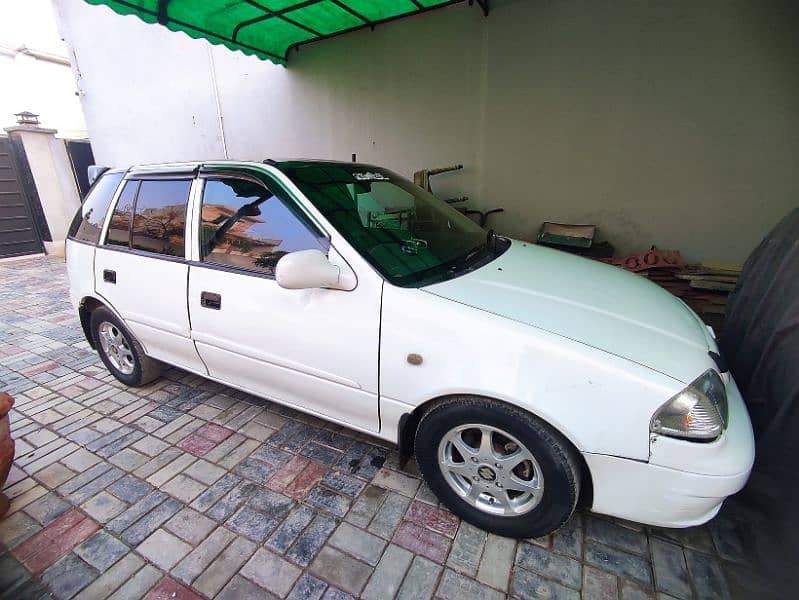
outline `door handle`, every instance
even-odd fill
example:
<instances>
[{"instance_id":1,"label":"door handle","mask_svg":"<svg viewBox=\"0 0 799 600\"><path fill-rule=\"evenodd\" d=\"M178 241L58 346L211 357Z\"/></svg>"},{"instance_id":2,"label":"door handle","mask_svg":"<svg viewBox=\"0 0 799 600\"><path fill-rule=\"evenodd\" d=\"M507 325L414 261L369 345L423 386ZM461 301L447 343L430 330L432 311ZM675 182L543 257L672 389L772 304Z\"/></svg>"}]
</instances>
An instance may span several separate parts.
<instances>
[{"instance_id":1,"label":"door handle","mask_svg":"<svg viewBox=\"0 0 799 600\"><path fill-rule=\"evenodd\" d=\"M204 291L200 295L200 302L201 306L207 308L217 310L221 310L221 296L220 294Z\"/></svg>"},{"instance_id":2,"label":"door handle","mask_svg":"<svg viewBox=\"0 0 799 600\"><path fill-rule=\"evenodd\" d=\"M107 269L103 271L103 281L113 284L116 284L116 272L113 270L109 270Z\"/></svg>"}]
</instances>

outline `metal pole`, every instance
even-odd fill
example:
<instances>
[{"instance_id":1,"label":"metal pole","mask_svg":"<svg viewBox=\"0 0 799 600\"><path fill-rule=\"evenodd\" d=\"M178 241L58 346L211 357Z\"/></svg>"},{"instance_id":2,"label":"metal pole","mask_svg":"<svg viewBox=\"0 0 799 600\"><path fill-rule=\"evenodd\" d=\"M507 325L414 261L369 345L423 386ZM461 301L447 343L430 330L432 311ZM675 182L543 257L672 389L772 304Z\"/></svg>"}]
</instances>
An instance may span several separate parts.
<instances>
[{"instance_id":1,"label":"metal pole","mask_svg":"<svg viewBox=\"0 0 799 600\"><path fill-rule=\"evenodd\" d=\"M223 118L218 87L216 78L214 61L212 47L209 42L207 46L210 65L211 80L213 89L218 117L219 129L222 147L225 159L229 159L228 151L226 141Z\"/></svg>"}]
</instances>

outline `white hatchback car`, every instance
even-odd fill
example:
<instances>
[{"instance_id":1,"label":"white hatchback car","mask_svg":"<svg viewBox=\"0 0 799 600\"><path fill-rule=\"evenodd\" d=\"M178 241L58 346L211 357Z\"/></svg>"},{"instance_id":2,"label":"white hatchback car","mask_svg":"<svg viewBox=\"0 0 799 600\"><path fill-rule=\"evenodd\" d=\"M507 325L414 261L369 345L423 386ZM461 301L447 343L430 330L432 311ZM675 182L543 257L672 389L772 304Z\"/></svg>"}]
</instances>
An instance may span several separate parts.
<instances>
[{"instance_id":1,"label":"white hatchback car","mask_svg":"<svg viewBox=\"0 0 799 600\"><path fill-rule=\"evenodd\" d=\"M147 166L106 171L94 184L70 230L66 253L73 300L89 341L118 380L136 387L157 378L160 361L398 444L403 458L413 453L429 486L452 511L471 523L498 534L519 537L541 536L565 524L579 500L596 512L668 528L701 524L717 514L724 499L744 486L755 458L752 429L741 395L723 364L711 332L683 302L643 278L603 264L488 233L450 206L388 170L371 165L317 161L223 162Z\"/></svg>"}]
</instances>

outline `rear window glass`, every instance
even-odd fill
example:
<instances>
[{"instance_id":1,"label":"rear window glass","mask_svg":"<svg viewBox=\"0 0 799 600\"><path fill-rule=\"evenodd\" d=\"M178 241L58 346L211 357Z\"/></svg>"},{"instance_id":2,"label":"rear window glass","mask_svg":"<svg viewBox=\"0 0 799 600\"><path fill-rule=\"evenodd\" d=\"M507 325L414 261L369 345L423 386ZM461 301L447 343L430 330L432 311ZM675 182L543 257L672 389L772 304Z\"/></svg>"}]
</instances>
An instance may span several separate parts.
<instances>
[{"instance_id":1,"label":"rear window glass","mask_svg":"<svg viewBox=\"0 0 799 600\"><path fill-rule=\"evenodd\" d=\"M111 219L106 239L106 244L129 247L130 237L130 225L132 218L134 204L139 185L139 181L127 181L120 195L113 213Z\"/></svg>"},{"instance_id":2,"label":"rear window glass","mask_svg":"<svg viewBox=\"0 0 799 600\"><path fill-rule=\"evenodd\" d=\"M184 257L186 217L187 204L192 180L143 180L140 185L136 201L132 229L132 248L149 252L171 256Z\"/></svg>"},{"instance_id":3,"label":"rear window glass","mask_svg":"<svg viewBox=\"0 0 799 600\"><path fill-rule=\"evenodd\" d=\"M69 231L69 237L82 241L94 243L98 243L107 211L116 190L125 173L115 173L105 174L91 187L81 207L76 214Z\"/></svg>"}]
</instances>

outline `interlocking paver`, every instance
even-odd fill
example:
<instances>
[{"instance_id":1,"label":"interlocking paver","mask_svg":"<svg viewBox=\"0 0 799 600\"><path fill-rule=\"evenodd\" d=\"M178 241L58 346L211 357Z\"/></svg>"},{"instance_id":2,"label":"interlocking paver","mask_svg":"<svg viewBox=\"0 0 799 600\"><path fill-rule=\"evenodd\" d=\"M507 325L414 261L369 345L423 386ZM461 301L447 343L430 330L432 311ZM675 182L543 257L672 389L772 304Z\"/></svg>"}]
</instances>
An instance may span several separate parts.
<instances>
[{"instance_id":1,"label":"interlocking paver","mask_svg":"<svg viewBox=\"0 0 799 600\"><path fill-rule=\"evenodd\" d=\"M516 540L498 536L494 534L488 534L477 573L477 579L483 583L503 591L507 591L516 544Z\"/></svg>"},{"instance_id":2,"label":"interlocking paver","mask_svg":"<svg viewBox=\"0 0 799 600\"><path fill-rule=\"evenodd\" d=\"M480 562L487 536L486 532L466 522L461 522L456 535L449 555L447 561L447 565L454 570L474 576L476 575Z\"/></svg>"},{"instance_id":3,"label":"interlocking paver","mask_svg":"<svg viewBox=\"0 0 799 600\"><path fill-rule=\"evenodd\" d=\"M269 551L262 548L258 550L240 571L241 575L247 578L280 597L285 596L291 589L302 572L299 568Z\"/></svg>"},{"instance_id":4,"label":"interlocking paver","mask_svg":"<svg viewBox=\"0 0 799 600\"><path fill-rule=\"evenodd\" d=\"M81 504L81 508L94 519L100 523L105 523L109 521L124 510L128 505L107 492L103 491Z\"/></svg>"},{"instance_id":5,"label":"interlocking paver","mask_svg":"<svg viewBox=\"0 0 799 600\"><path fill-rule=\"evenodd\" d=\"M622 577L627 577L638 581L647 586L651 586L652 582L651 568L648 562L639 556L627 553L593 541L586 542L585 558L586 562L601 569L613 572Z\"/></svg>"},{"instance_id":6,"label":"interlocking paver","mask_svg":"<svg viewBox=\"0 0 799 600\"><path fill-rule=\"evenodd\" d=\"M519 566L555 580L565 585L579 589L582 576L580 562L576 560L550 551L529 543L523 542L518 547L515 564Z\"/></svg>"},{"instance_id":7,"label":"interlocking paver","mask_svg":"<svg viewBox=\"0 0 799 600\"><path fill-rule=\"evenodd\" d=\"M13 588L13 598L41 597L46 584L63 597L112 599L179 598L344 600L360 594L365 598L442 599L498 596L603 599L730 597L725 571L750 562L747 528L757 525L720 515L708 528L662 529L579 512L554 534L522 542L486 533L446 511L421 479L414 461L401 468L398 453L383 442L174 368L165 368L161 378L143 388L127 388L113 379L84 339L79 320L68 300L63 260L44 258L16 262L11 270L0 260L0 277L12 283L0 290L0 384L17 396L11 423L17 443L17 458L4 491L12 498L11 513L0 521L0 543L11 551L0 555L0 589Z\"/></svg>"},{"instance_id":8,"label":"interlocking paver","mask_svg":"<svg viewBox=\"0 0 799 600\"><path fill-rule=\"evenodd\" d=\"M385 540L356 527L345 522L340 524L329 540L330 545L351 555L373 566L377 564L383 551L387 544Z\"/></svg>"},{"instance_id":9,"label":"interlocking paver","mask_svg":"<svg viewBox=\"0 0 799 600\"><path fill-rule=\"evenodd\" d=\"M208 596L213 597L242 566L256 550L257 545L243 537L237 537L220 553L193 583L193 587Z\"/></svg>"},{"instance_id":10,"label":"interlocking paver","mask_svg":"<svg viewBox=\"0 0 799 600\"><path fill-rule=\"evenodd\" d=\"M318 576L326 581L347 592L356 595L363 589L372 572L372 568L368 565L344 554L336 549L326 546L322 550L311 565L311 573Z\"/></svg>"},{"instance_id":11,"label":"interlocking paver","mask_svg":"<svg viewBox=\"0 0 799 600\"><path fill-rule=\"evenodd\" d=\"M102 529L74 548L74 552L86 562L101 572L106 570L123 556L129 552L129 548L124 544Z\"/></svg>"},{"instance_id":12,"label":"interlocking paver","mask_svg":"<svg viewBox=\"0 0 799 600\"><path fill-rule=\"evenodd\" d=\"M306 529L298 537L296 541L286 554L290 558L296 563L307 567L321 549L330 535L336 527L336 521L323 515L317 515Z\"/></svg>"},{"instance_id":13,"label":"interlocking paver","mask_svg":"<svg viewBox=\"0 0 799 600\"><path fill-rule=\"evenodd\" d=\"M413 559L413 553L391 543L385 551L362 594L366 600L380 600L387 597L393 597L399 589L401 583Z\"/></svg>"},{"instance_id":14,"label":"interlocking paver","mask_svg":"<svg viewBox=\"0 0 799 600\"><path fill-rule=\"evenodd\" d=\"M193 545L199 544L216 526L215 522L199 513L191 508L185 507L168 521L163 527L187 542Z\"/></svg>"},{"instance_id":15,"label":"interlocking paver","mask_svg":"<svg viewBox=\"0 0 799 600\"><path fill-rule=\"evenodd\" d=\"M143 541L135 550L158 567L167 571L180 561L183 557L191 551L191 547L181 540L163 529L158 529Z\"/></svg>"},{"instance_id":16,"label":"interlocking paver","mask_svg":"<svg viewBox=\"0 0 799 600\"><path fill-rule=\"evenodd\" d=\"M400 588L397 598L399 600L426 600L432 597L442 570L441 566L421 556L415 556Z\"/></svg>"},{"instance_id":17,"label":"interlocking paver","mask_svg":"<svg viewBox=\"0 0 799 600\"><path fill-rule=\"evenodd\" d=\"M69 553L42 574L42 580L52 591L55 597L61 599L69 599L96 579L98 573L73 553Z\"/></svg>"},{"instance_id":18,"label":"interlocking paver","mask_svg":"<svg viewBox=\"0 0 799 600\"><path fill-rule=\"evenodd\" d=\"M441 563L445 562L450 546L451 541L442 535L409 521L403 521L397 529L392 539L393 543L401 546L415 553L426 557L436 562Z\"/></svg>"}]
</instances>

